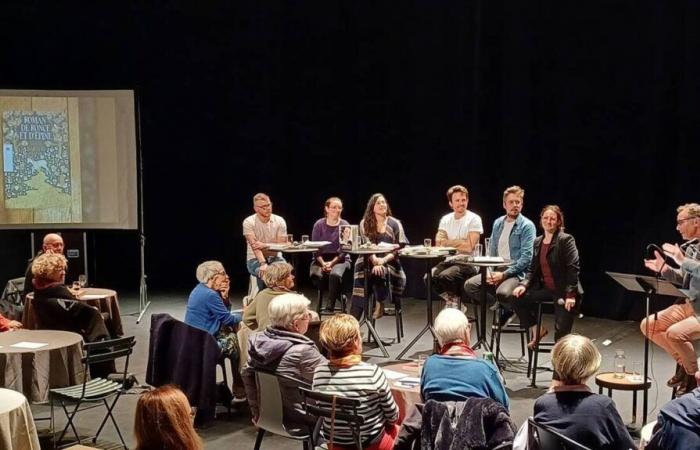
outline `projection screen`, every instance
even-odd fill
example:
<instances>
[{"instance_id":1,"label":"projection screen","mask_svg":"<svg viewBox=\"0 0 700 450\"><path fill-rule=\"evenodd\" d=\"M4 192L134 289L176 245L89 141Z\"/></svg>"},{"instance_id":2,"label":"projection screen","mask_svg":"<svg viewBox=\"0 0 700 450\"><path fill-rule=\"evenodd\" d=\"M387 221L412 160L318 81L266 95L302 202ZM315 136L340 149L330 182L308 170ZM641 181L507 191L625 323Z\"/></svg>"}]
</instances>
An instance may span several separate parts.
<instances>
[{"instance_id":1,"label":"projection screen","mask_svg":"<svg viewBox=\"0 0 700 450\"><path fill-rule=\"evenodd\" d=\"M134 90L101 90L59 91L37 90L0 90L0 140L2 144L2 171L0 175L0 229L138 229L137 148Z\"/></svg>"}]
</instances>

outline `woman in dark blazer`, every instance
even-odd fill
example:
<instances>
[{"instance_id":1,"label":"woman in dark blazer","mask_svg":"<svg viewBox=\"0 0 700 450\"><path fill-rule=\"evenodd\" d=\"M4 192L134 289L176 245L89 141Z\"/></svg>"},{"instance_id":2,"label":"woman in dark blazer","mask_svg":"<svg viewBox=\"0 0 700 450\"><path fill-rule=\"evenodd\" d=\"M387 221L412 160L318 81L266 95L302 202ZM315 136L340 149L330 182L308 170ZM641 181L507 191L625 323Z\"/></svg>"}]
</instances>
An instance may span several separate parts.
<instances>
[{"instance_id":1,"label":"woman in dark blazer","mask_svg":"<svg viewBox=\"0 0 700 450\"><path fill-rule=\"evenodd\" d=\"M533 259L525 278L513 292L514 298L513 307L520 320L521 327L530 328L531 342L527 345L533 349L535 344L549 332L543 327L536 331L536 321L537 302L550 301L554 302L555 322L555 342L570 333L576 313L576 303L582 292L579 285L579 256L574 237L564 232L564 216L562 210L556 205L547 205L541 210L540 221L544 234L535 238Z\"/></svg>"}]
</instances>

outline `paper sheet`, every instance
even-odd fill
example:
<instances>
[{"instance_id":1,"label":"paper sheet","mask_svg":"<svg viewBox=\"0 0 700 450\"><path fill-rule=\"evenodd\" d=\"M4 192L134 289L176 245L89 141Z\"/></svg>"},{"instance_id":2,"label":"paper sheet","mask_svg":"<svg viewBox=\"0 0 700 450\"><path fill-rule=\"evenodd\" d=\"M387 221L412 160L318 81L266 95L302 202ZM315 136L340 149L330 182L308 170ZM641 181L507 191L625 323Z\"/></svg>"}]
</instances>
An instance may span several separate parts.
<instances>
[{"instance_id":1,"label":"paper sheet","mask_svg":"<svg viewBox=\"0 0 700 450\"><path fill-rule=\"evenodd\" d=\"M404 373L399 372L388 369L383 369L385 376L390 380L395 380L402 379L408 377L408 375Z\"/></svg>"},{"instance_id":2,"label":"paper sheet","mask_svg":"<svg viewBox=\"0 0 700 450\"><path fill-rule=\"evenodd\" d=\"M18 348L37 349L43 347L48 346L48 343L39 343L33 342L23 341L15 344L13 344L9 347Z\"/></svg>"}]
</instances>

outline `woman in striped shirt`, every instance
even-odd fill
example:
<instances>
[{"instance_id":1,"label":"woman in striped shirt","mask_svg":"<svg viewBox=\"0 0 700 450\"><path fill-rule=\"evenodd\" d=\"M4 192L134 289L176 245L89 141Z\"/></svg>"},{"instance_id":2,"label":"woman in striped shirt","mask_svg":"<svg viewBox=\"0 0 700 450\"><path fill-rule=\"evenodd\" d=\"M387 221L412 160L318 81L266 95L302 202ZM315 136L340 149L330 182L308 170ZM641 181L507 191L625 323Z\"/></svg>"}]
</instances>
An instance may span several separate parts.
<instances>
[{"instance_id":1,"label":"woman in striped shirt","mask_svg":"<svg viewBox=\"0 0 700 450\"><path fill-rule=\"evenodd\" d=\"M350 398L360 399L362 403L357 412L365 419L360 428L361 438L365 450L376 450L391 449L398 430L395 424L398 418L399 412L382 369L373 364L363 362L361 358L362 342L358 321L352 316L347 314L338 314L323 322L320 333L321 344L329 351L329 361L316 367L313 380L313 390ZM346 422L336 420L334 429L333 442L339 446L354 448L352 429ZM326 440L330 440L331 423L329 419L324 419L321 433Z\"/></svg>"}]
</instances>

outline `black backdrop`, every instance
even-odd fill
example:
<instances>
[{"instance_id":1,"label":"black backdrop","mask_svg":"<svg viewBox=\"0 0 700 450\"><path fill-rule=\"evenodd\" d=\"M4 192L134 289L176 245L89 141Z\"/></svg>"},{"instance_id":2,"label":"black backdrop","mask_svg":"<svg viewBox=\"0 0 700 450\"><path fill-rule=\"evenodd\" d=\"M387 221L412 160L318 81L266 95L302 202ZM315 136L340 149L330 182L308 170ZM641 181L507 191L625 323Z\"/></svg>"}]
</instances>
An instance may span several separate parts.
<instances>
[{"instance_id":1,"label":"black backdrop","mask_svg":"<svg viewBox=\"0 0 700 450\"><path fill-rule=\"evenodd\" d=\"M240 289L246 285L240 221L251 212L251 196L258 191L268 192L294 234L308 233L328 195L343 197L346 217L356 223L371 192L383 191L414 242L433 235L439 216L447 210L443 192L451 184L462 183L470 187L470 208L481 214L487 229L501 211L501 191L516 182L526 189L524 214L535 220L544 203L558 203L566 210L568 230L576 236L583 260L582 277L587 293L585 309L588 314L617 318L639 317L640 307L605 278L602 270L639 271L645 243L680 239L674 230L675 206L698 199L696 154L699 142L700 17L696 1L534 1L292 2L271 0L208 5L165 2L4 2L0 19L0 86L7 88L137 88L140 95L148 274L150 289L184 288L193 285L195 264L206 258L222 259ZM126 289L138 286L138 240L133 232L91 232L97 274L93 281ZM0 232L3 278L21 273L28 250L27 231Z\"/></svg>"}]
</instances>

